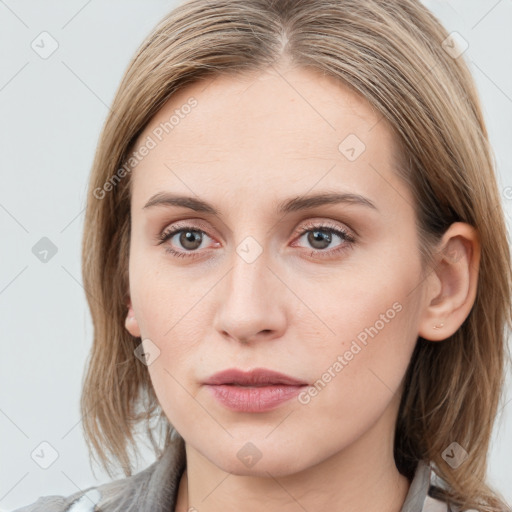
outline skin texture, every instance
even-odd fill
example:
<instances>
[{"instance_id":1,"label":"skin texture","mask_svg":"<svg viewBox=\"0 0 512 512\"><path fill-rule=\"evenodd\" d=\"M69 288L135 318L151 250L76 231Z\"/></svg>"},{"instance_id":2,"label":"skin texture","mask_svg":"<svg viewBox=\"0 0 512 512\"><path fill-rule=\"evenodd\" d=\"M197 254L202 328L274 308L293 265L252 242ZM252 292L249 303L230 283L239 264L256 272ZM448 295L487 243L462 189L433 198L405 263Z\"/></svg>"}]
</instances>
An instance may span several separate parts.
<instances>
[{"instance_id":1,"label":"skin texture","mask_svg":"<svg viewBox=\"0 0 512 512\"><path fill-rule=\"evenodd\" d=\"M178 492L178 512L193 507L202 512L233 510L292 510L399 511L409 488L409 481L397 472L393 456L393 436L403 378L418 336L441 343L463 323L475 298L479 251L477 233L468 224L454 223L440 242L438 263L433 272L422 272L411 192L395 173L397 154L394 136L387 122L362 99L333 79L305 69L281 66L264 72L203 80L178 92L156 115L139 138L139 144L193 96L199 104L168 133L133 170L129 277L131 297L125 326L131 334L148 340L161 352L148 369L157 397L169 420L186 440L187 467ZM226 368L269 368L306 381L312 386L331 367L331 380L305 404L294 398L268 413L232 412L215 400L202 383L206 378ZM361 194L377 208L351 203L324 205L284 214L276 213L276 204L285 200L325 191ZM207 201L219 211L219 215L166 205L143 207L158 192L170 192ZM365 329L377 325L377 331L338 372L332 367ZM195 250L180 233L160 244L157 236L172 226L200 230ZM366 147L352 162L338 146L353 133ZM261 458L249 468L236 455L248 442L255 446ZM324 230L314 239L313 232L324 226L347 230L354 242ZM237 246L260 255L249 263L237 253ZM167 246L188 256L179 258L165 251Z\"/></svg>"}]
</instances>

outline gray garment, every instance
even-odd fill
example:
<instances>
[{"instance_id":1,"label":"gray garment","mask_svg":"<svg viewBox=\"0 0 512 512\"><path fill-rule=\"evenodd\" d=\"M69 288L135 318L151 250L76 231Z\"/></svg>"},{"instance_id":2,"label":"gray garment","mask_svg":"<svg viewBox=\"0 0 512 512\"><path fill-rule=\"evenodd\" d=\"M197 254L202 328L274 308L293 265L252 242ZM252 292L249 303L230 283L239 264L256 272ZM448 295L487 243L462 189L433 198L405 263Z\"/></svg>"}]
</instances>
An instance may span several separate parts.
<instances>
[{"instance_id":1,"label":"gray garment","mask_svg":"<svg viewBox=\"0 0 512 512\"><path fill-rule=\"evenodd\" d=\"M34 503L13 512L154 512L174 512L176 504L177 492L180 480L186 465L186 459L183 438L177 437L164 452L161 458L144 470L132 476L80 491L67 497L59 496L48 496L40 498ZM433 480L430 466L420 460L404 503L401 512L458 512L458 509L452 508L446 504L429 496Z\"/></svg>"}]
</instances>

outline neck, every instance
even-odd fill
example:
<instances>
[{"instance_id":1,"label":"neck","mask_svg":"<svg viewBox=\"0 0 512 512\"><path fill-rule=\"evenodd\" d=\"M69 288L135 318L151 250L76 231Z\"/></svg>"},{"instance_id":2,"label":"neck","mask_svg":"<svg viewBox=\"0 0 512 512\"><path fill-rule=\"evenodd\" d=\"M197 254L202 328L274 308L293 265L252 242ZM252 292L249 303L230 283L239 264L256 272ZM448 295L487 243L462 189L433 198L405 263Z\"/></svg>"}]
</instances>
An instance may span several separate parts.
<instances>
[{"instance_id":1,"label":"neck","mask_svg":"<svg viewBox=\"0 0 512 512\"><path fill-rule=\"evenodd\" d=\"M399 473L395 464L392 450L394 430L387 428L386 424L377 422L374 427L349 446L317 464L296 473L275 477L268 473L268 477L240 475L223 471L186 443L187 468L181 478L177 499L176 512L187 512L197 510L204 512L223 512L227 510L243 510L249 512L265 510L269 512L295 512L300 509L312 512L322 510L353 512L364 510L368 512L400 512L410 485L408 479Z\"/></svg>"}]
</instances>

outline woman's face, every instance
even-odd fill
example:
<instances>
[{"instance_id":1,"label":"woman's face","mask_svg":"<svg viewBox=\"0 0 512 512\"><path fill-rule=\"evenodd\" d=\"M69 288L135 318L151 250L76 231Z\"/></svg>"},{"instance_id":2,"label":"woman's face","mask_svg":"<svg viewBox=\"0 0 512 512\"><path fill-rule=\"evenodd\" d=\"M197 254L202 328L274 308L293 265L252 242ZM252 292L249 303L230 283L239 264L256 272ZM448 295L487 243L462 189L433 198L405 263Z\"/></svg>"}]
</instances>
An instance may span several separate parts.
<instances>
[{"instance_id":1,"label":"woman's face","mask_svg":"<svg viewBox=\"0 0 512 512\"><path fill-rule=\"evenodd\" d=\"M233 77L219 77L191 85L174 95L144 130L137 143L141 160L133 169L129 279L133 319L126 324L133 336L141 336L149 356L148 370L158 399L167 417L194 452L223 470L237 474L286 475L308 468L336 454L369 459L392 449L395 420L401 391L400 386L417 338L424 297L412 194L396 174L397 152L393 135L385 120L360 98L333 79L310 70L283 68L278 71ZM299 387L267 382L267 386L206 385L205 380L225 369L266 369L285 374L307 385ZM336 200L324 201L323 194L340 195Z\"/></svg>"}]
</instances>

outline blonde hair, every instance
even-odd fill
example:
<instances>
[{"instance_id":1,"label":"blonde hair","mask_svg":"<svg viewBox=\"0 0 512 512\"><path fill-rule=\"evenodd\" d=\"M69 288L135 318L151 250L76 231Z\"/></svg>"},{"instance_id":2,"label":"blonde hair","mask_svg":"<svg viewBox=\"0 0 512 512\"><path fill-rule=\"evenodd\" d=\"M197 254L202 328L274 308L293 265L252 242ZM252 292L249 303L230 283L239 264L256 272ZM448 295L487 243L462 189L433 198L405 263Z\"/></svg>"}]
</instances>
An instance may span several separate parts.
<instances>
[{"instance_id":1,"label":"blonde hair","mask_svg":"<svg viewBox=\"0 0 512 512\"><path fill-rule=\"evenodd\" d=\"M204 77L262 70L287 58L296 65L334 76L364 97L383 116L395 132L404 164L396 170L414 193L421 253L427 263L433 261L432 247L453 221L467 222L477 229L482 247L477 296L468 318L450 339L436 344L419 338L407 372L396 428L395 461L400 472L411 478L419 460L429 461L449 488L438 492L451 503L484 511L504 510L504 500L485 483L488 447L504 381L507 330L511 327L511 270L509 245L494 169L494 161L475 85L462 56L454 59L442 46L449 35L440 23L418 0L192 0L177 7L157 25L136 53L121 82L99 140L90 179L83 242L83 278L94 327L94 339L81 399L85 435L91 453L95 451L108 474L117 461L128 476L133 472L127 447L137 448L133 433L139 422L146 419L146 432L158 456L171 440L172 429L156 400L147 369L133 354L138 341L123 328L127 310L130 225L130 171L121 171L143 129L174 92ZM443 451L455 440L470 456L455 470L443 460ZM164 428L164 447L160 449L149 423L155 417Z\"/></svg>"}]
</instances>

